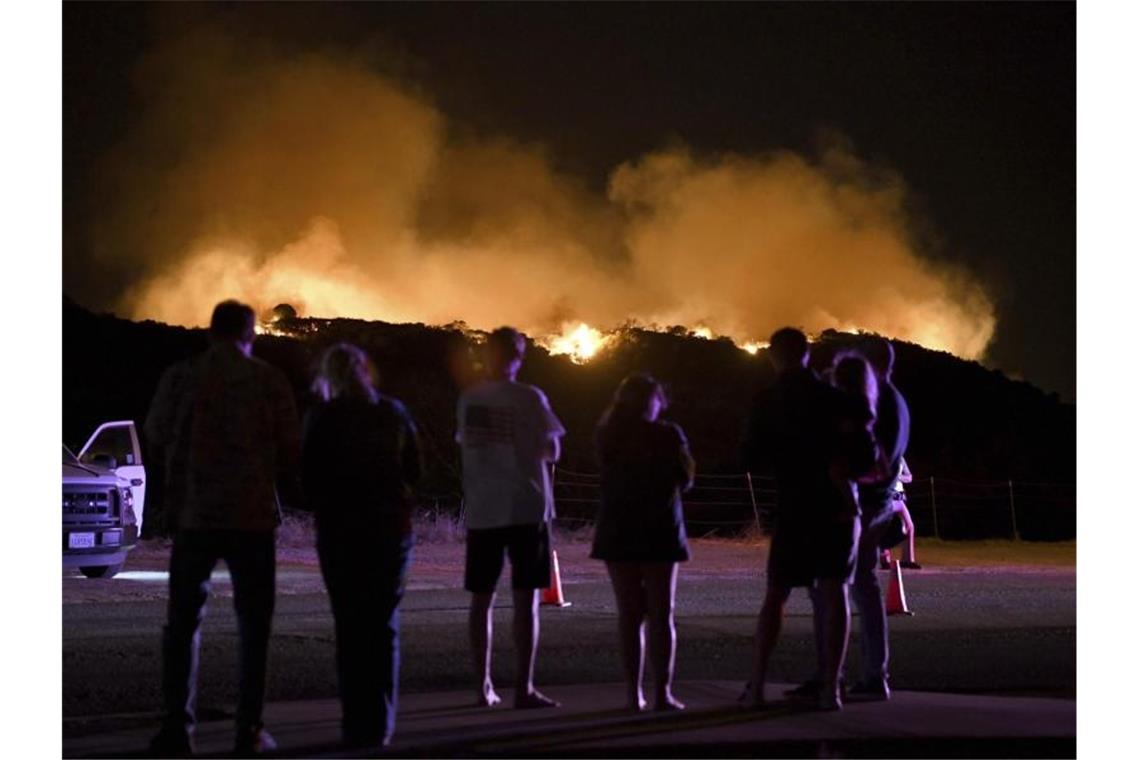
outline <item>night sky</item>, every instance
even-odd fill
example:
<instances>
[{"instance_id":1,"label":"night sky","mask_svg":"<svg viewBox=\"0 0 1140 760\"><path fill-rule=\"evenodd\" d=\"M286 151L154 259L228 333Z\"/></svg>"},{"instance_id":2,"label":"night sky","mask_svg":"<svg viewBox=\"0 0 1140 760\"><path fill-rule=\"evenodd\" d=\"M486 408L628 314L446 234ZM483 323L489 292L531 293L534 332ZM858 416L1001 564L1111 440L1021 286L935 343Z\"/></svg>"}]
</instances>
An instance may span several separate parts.
<instances>
[{"instance_id":1,"label":"night sky","mask_svg":"<svg viewBox=\"0 0 1140 760\"><path fill-rule=\"evenodd\" d=\"M321 51L348 51L424 96L448 118L453 138L477 140L503 134L523 145L539 146L555 171L582 181L584 192L603 195L616 165L681 142L696 154L757 154L781 149L811 156L826 141L842 140L861 160L898 174L905 184L907 222L925 259L961 265L983 288L993 305L997 326L983 362L1074 401L1076 392L1076 4L1066 3L846 3L641 5L435 4L245 4L159 8L134 4L65 3L64 8L64 290L91 309L114 309L134 265L93 255L95 233L115 192L106 185L107 160L139 126L147 102L137 75L146 54L187 28L206 23L270 46L280 59Z\"/></svg>"}]
</instances>

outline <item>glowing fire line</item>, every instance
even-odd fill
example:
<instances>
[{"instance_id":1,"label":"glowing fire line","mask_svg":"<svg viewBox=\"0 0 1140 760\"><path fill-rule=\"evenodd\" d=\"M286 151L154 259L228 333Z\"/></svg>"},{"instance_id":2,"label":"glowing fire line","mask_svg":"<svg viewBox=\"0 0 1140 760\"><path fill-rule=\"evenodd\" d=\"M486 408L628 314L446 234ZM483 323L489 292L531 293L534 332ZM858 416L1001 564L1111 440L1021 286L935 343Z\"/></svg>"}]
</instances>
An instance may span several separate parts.
<instances>
[{"instance_id":1,"label":"glowing fire line","mask_svg":"<svg viewBox=\"0 0 1140 760\"><path fill-rule=\"evenodd\" d=\"M598 354L600 350L613 341L614 334L607 335L583 322L563 324L563 333L557 335L553 335L539 341L540 345L545 346L551 355L568 355L572 362L579 364L584 364Z\"/></svg>"},{"instance_id":2,"label":"glowing fire line","mask_svg":"<svg viewBox=\"0 0 1140 760\"><path fill-rule=\"evenodd\" d=\"M597 356L602 350L611 345L619 338L620 330L604 332L583 322L564 322L561 333L549 335L536 341L540 345L546 348L551 355L566 355L574 364L585 364ZM765 341L748 341L743 343L731 342L749 355L755 355L770 345ZM728 337L715 335L709 327L698 326L688 331L689 336L707 340Z\"/></svg>"},{"instance_id":3,"label":"glowing fire line","mask_svg":"<svg viewBox=\"0 0 1140 760\"><path fill-rule=\"evenodd\" d=\"M575 364L585 364L596 358L605 349L620 340L622 332L621 328L605 332L581 321L563 323L562 332L535 339L536 343L544 348L552 355L565 355ZM286 327L282 321L271 317L255 324L255 332L259 335L299 338L314 335L320 327L309 319L296 320ZM754 357L771 345L766 341L749 340L741 342L728 336L716 334L707 326L699 325L686 331L689 337L705 340L727 340L739 349ZM858 334L862 332L855 327L838 331L850 334ZM821 335L811 333L808 337L809 342L817 342ZM479 342L482 334L474 331L470 334Z\"/></svg>"}]
</instances>

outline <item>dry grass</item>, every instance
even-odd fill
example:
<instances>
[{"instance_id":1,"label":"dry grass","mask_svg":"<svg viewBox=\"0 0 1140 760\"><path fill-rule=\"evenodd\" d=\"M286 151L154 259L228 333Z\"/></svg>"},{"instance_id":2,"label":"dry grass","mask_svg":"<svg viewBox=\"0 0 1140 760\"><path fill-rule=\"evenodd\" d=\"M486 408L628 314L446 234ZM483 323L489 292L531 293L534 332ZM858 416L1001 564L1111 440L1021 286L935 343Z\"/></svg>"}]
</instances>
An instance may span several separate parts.
<instances>
[{"instance_id":1,"label":"dry grass","mask_svg":"<svg viewBox=\"0 0 1140 760\"><path fill-rule=\"evenodd\" d=\"M432 510L418 510L413 517L413 528L415 533L417 545L430 544L434 545L463 543L466 532L461 516L434 509Z\"/></svg>"},{"instance_id":2,"label":"dry grass","mask_svg":"<svg viewBox=\"0 0 1140 760\"><path fill-rule=\"evenodd\" d=\"M556 519L554 526L554 540L556 545L573 544L592 544L594 533L594 524L588 521L578 520L570 520L562 521Z\"/></svg>"},{"instance_id":3,"label":"dry grass","mask_svg":"<svg viewBox=\"0 0 1140 760\"><path fill-rule=\"evenodd\" d=\"M466 530L459 516L438 510L426 509L417 511L413 519L414 529L418 544L445 544L462 543ZM314 547L316 542L315 521L312 513L300 511L290 511L284 513L282 522L277 531L277 546L282 549L301 549Z\"/></svg>"},{"instance_id":4,"label":"dry grass","mask_svg":"<svg viewBox=\"0 0 1140 760\"><path fill-rule=\"evenodd\" d=\"M298 549L315 547L315 523L313 514L301 511L285 511L277 531L277 544L279 548L288 549Z\"/></svg>"},{"instance_id":5,"label":"dry grass","mask_svg":"<svg viewBox=\"0 0 1140 760\"><path fill-rule=\"evenodd\" d=\"M945 541L919 537L916 549L919 561L931 568L951 568L1015 566L1049 568L1076 567L1076 542L1032 542L1003 540ZM460 515L436 509L424 509L416 512L413 520L417 545L458 546L465 542L466 528ZM300 550L311 549L316 545L313 515L302 512L287 512L277 534L278 546L283 549ZM556 546L587 545L593 540L594 527L591 522L575 520L557 520L554 529L554 541ZM711 546L720 546L723 552L734 548L763 547L765 552L768 539L752 525L733 537L691 538Z\"/></svg>"},{"instance_id":6,"label":"dry grass","mask_svg":"<svg viewBox=\"0 0 1140 760\"><path fill-rule=\"evenodd\" d=\"M1046 568L1076 567L1076 541L1040 542L1001 540L947 541L918 537L916 541L916 556L921 564L933 567L976 567L1021 565ZM896 557L901 556L900 546L894 553Z\"/></svg>"}]
</instances>

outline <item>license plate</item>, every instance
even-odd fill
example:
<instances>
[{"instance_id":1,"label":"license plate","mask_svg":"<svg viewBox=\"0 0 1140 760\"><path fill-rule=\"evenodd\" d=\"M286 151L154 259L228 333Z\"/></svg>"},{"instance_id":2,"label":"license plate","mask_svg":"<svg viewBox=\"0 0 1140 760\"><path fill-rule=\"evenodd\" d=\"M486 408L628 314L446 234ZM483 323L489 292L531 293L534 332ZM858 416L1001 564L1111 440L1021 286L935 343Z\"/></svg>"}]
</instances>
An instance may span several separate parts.
<instances>
[{"instance_id":1,"label":"license plate","mask_svg":"<svg viewBox=\"0 0 1140 760\"><path fill-rule=\"evenodd\" d=\"M95 544L95 533L71 533L68 537L68 548L94 548Z\"/></svg>"}]
</instances>

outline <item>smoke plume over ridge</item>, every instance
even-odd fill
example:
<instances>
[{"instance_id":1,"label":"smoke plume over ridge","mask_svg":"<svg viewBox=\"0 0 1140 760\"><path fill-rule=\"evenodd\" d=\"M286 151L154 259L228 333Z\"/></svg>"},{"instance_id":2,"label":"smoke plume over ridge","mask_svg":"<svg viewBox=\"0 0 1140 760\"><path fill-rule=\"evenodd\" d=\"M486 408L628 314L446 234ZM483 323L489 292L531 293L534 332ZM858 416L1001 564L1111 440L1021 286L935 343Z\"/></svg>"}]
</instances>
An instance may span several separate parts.
<instances>
[{"instance_id":1,"label":"smoke plume over ridge","mask_svg":"<svg viewBox=\"0 0 1140 760\"><path fill-rule=\"evenodd\" d=\"M557 332L566 321L579 320L607 329L634 319L643 324L703 326L741 342L765 338L775 327L866 329L980 359L995 331L994 307L982 287L966 273L939 266L921 256L906 215L902 179L859 160L852 149L837 144L812 157L784 151L753 155L699 155L679 146L633 158L613 169L604 195L554 168L541 148L508 139L467 137L422 93L350 56L327 54L282 55L214 31L189 35L155 49L141 64L136 78L145 106L131 132L105 160L95 253L134 271L115 309L128 316L188 325L203 324L216 300L235 296L263 309L288 301L306 315L440 323L462 320L482 329L509 322L536 336Z\"/></svg>"}]
</instances>

